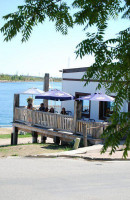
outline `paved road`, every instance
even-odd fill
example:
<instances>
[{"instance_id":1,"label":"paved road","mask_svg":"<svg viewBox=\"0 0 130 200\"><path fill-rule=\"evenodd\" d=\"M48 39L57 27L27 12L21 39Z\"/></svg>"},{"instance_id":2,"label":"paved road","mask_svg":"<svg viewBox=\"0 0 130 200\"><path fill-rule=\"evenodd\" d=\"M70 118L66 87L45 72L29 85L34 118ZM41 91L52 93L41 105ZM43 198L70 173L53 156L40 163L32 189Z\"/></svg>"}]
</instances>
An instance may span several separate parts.
<instances>
[{"instance_id":1,"label":"paved road","mask_svg":"<svg viewBox=\"0 0 130 200\"><path fill-rule=\"evenodd\" d=\"M83 160L71 159L55 158L51 159L37 158L2 158L0 161L0 200L130 200L130 161L124 161L102 162L93 162Z\"/></svg>"}]
</instances>

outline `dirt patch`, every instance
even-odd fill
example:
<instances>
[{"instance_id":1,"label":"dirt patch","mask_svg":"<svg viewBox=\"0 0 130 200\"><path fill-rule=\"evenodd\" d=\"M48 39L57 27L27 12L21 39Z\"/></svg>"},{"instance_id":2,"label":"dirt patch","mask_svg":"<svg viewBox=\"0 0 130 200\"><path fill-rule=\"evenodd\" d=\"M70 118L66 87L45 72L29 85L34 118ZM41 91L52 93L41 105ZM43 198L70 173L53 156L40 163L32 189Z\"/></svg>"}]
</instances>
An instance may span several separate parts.
<instances>
[{"instance_id":1,"label":"dirt patch","mask_svg":"<svg viewBox=\"0 0 130 200\"><path fill-rule=\"evenodd\" d=\"M54 144L23 144L25 145L9 146L0 147L0 157L17 156L28 156L33 155L31 156L39 154L50 153L63 152L61 151L70 150L68 149L67 148L62 146L58 146Z\"/></svg>"}]
</instances>

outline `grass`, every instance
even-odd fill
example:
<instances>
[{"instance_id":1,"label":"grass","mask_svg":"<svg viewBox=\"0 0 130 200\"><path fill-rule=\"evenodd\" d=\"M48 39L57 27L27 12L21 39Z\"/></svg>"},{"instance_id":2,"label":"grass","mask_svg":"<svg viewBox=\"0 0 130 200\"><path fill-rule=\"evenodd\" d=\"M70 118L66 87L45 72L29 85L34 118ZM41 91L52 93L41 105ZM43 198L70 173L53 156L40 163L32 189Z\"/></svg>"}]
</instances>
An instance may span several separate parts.
<instances>
[{"instance_id":1,"label":"grass","mask_svg":"<svg viewBox=\"0 0 130 200\"><path fill-rule=\"evenodd\" d=\"M11 134L0 134L0 139L11 139ZM21 138L31 137L33 136L29 133L24 134L26 135L20 135L19 133L18 137Z\"/></svg>"}]
</instances>

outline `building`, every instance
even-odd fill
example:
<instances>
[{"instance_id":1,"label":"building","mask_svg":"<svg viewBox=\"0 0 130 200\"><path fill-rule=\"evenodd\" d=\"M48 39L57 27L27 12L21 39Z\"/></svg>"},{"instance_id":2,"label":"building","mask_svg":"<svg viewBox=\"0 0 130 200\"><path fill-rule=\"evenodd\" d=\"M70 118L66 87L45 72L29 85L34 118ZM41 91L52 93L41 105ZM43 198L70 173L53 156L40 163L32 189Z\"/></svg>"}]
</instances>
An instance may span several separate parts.
<instances>
[{"instance_id":1,"label":"building","mask_svg":"<svg viewBox=\"0 0 130 200\"><path fill-rule=\"evenodd\" d=\"M105 94L106 92L104 87L102 87L100 91L98 89L96 92L96 88L98 84L98 80L91 80L89 84L86 86L84 86L85 82L86 81L81 81L81 79L87 69L87 67L82 67L84 68L75 68L63 69L62 72L62 89L63 91L71 94L77 97L84 96L91 94L100 92L101 93ZM86 101L85 101L80 101L78 104L79 109L78 110L79 114L78 112L79 119L82 118L89 119L93 119L98 122L103 121L112 114L113 107L113 103L107 102ZM74 113L74 101L66 101L62 102L62 107L63 107L67 108L65 109L72 112L73 115ZM124 103L121 109L121 112L128 112L128 102L126 101L124 101ZM108 117L107 114L107 109L111 110L110 111L110 115ZM117 94L108 94L113 97Z\"/></svg>"}]
</instances>

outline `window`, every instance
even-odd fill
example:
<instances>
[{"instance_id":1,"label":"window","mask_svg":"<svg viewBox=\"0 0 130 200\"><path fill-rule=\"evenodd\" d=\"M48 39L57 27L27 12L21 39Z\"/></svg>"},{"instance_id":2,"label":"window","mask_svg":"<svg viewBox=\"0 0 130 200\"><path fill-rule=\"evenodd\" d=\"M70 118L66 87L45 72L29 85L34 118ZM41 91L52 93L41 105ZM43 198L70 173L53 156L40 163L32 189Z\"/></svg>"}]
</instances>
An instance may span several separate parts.
<instances>
[{"instance_id":1,"label":"window","mask_svg":"<svg viewBox=\"0 0 130 200\"><path fill-rule=\"evenodd\" d=\"M86 100L83 100L82 103L83 107L82 105L82 116L88 118L90 117L90 101Z\"/></svg>"},{"instance_id":2,"label":"window","mask_svg":"<svg viewBox=\"0 0 130 200\"><path fill-rule=\"evenodd\" d=\"M113 110L114 102L99 102L99 119L103 120L106 119L106 118L111 116L113 112Z\"/></svg>"}]
</instances>

